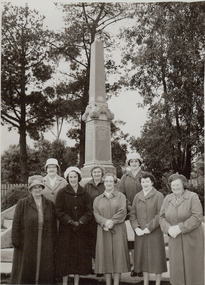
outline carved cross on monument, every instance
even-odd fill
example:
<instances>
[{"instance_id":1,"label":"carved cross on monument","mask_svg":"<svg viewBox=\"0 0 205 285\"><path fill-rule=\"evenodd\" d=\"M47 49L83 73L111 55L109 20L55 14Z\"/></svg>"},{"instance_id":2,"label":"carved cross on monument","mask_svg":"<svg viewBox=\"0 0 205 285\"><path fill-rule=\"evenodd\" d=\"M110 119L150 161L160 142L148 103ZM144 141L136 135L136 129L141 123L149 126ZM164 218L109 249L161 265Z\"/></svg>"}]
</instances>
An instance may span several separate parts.
<instances>
[{"instance_id":1,"label":"carved cross on monument","mask_svg":"<svg viewBox=\"0 0 205 285\"><path fill-rule=\"evenodd\" d=\"M110 121L114 118L114 114L108 109L108 104L106 103L105 80L104 62L103 43L95 40L91 46L90 76L89 97L89 103L82 118L86 123L85 151L85 163L82 169L82 177L85 178L91 177L90 170L94 165L102 165L105 169L106 172L113 172L116 176L116 170L112 163L111 148L111 140Z\"/></svg>"}]
</instances>

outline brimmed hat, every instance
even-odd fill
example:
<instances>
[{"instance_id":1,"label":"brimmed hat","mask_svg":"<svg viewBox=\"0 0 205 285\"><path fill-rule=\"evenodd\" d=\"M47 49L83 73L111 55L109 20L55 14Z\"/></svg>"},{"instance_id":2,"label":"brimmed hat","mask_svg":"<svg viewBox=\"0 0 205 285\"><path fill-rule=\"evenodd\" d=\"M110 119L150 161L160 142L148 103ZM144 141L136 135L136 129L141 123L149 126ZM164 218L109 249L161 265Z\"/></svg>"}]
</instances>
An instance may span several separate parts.
<instances>
[{"instance_id":1,"label":"brimmed hat","mask_svg":"<svg viewBox=\"0 0 205 285\"><path fill-rule=\"evenodd\" d=\"M99 165L94 165L91 169L90 171L92 175L92 171L97 168L100 168L102 172L102 176L103 175L105 174L105 170L103 166Z\"/></svg>"},{"instance_id":2,"label":"brimmed hat","mask_svg":"<svg viewBox=\"0 0 205 285\"><path fill-rule=\"evenodd\" d=\"M131 159L138 159L142 164L143 160L140 155L139 153L135 152L128 154L126 162L128 164Z\"/></svg>"},{"instance_id":3,"label":"brimmed hat","mask_svg":"<svg viewBox=\"0 0 205 285\"><path fill-rule=\"evenodd\" d=\"M47 166L50 165L57 165L59 169L60 167L58 163L58 160L54 158L50 158L48 159L47 160L45 166L45 170Z\"/></svg>"},{"instance_id":4,"label":"brimmed hat","mask_svg":"<svg viewBox=\"0 0 205 285\"><path fill-rule=\"evenodd\" d=\"M76 167L68 167L64 173L64 176L66 180L68 175L68 174L73 171L76 172L82 177L82 175L80 169Z\"/></svg>"},{"instance_id":5,"label":"brimmed hat","mask_svg":"<svg viewBox=\"0 0 205 285\"><path fill-rule=\"evenodd\" d=\"M174 174L172 174L168 179L168 183L170 183L175 180L179 179L186 183L187 183L187 179L184 175L176 173Z\"/></svg>"},{"instance_id":6,"label":"brimmed hat","mask_svg":"<svg viewBox=\"0 0 205 285\"><path fill-rule=\"evenodd\" d=\"M33 186L38 185L44 186L42 187L45 188L45 186L43 178L41 175L32 175L34 176L30 176L28 179L28 189L30 190Z\"/></svg>"}]
</instances>

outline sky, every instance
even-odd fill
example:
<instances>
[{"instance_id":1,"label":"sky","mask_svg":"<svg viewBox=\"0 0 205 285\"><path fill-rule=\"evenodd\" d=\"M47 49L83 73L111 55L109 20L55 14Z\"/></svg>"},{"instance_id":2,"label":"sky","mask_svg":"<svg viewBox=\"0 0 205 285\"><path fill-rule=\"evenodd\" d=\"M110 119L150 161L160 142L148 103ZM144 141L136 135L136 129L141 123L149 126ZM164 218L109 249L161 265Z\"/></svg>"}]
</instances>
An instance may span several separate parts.
<instances>
[{"instance_id":1,"label":"sky","mask_svg":"<svg viewBox=\"0 0 205 285\"><path fill-rule=\"evenodd\" d=\"M117 97L113 96L107 101L108 107L114 114L114 120L121 120L127 123L123 126L121 126L122 131L136 137L140 136L140 132L144 123L147 119L147 109L139 108L137 107L137 103L141 103L142 99L137 91L122 91ZM11 2L15 5L25 6L26 3L28 3L29 9L36 9L41 14L46 16L45 23L50 29L59 30L62 25L62 12L56 9L52 0L37 0L33 1L27 0L28 1L20 0L9 1L1 1L4 2ZM19 136L16 130L8 131L8 126L1 126L1 154L6 150L7 150L10 144L18 144L19 140ZM67 145L72 146L75 144L75 141L69 140L66 136L67 131L71 126L65 123L62 130L61 139L67 140ZM46 139L53 141L55 138L50 131L49 131L44 134ZM119 51L115 51L114 57L117 64L121 59L121 55ZM34 141L27 136L27 143L32 147ZM68 1L54 1L57 2L70 2ZM88 1L91 2L99 2L97 1Z\"/></svg>"}]
</instances>

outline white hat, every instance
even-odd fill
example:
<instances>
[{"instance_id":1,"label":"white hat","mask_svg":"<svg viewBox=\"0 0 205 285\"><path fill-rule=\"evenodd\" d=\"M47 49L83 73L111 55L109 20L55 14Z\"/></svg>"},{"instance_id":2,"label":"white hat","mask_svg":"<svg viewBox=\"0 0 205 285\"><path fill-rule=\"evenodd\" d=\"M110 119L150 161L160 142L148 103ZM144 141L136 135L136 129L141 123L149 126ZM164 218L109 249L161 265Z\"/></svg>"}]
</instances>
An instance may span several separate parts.
<instances>
[{"instance_id":1,"label":"white hat","mask_svg":"<svg viewBox=\"0 0 205 285\"><path fill-rule=\"evenodd\" d=\"M138 159L142 164L143 161L139 153L135 152L128 154L126 162L127 162L127 165L131 159Z\"/></svg>"},{"instance_id":2,"label":"white hat","mask_svg":"<svg viewBox=\"0 0 205 285\"><path fill-rule=\"evenodd\" d=\"M59 163L58 165L58 160L54 158L49 158L46 162L45 168L49 165L57 165L60 169Z\"/></svg>"},{"instance_id":3,"label":"white hat","mask_svg":"<svg viewBox=\"0 0 205 285\"><path fill-rule=\"evenodd\" d=\"M64 178L67 179L68 174L73 171L78 173L78 175L79 173L81 177L82 177L80 169L76 167L68 167L64 173Z\"/></svg>"}]
</instances>

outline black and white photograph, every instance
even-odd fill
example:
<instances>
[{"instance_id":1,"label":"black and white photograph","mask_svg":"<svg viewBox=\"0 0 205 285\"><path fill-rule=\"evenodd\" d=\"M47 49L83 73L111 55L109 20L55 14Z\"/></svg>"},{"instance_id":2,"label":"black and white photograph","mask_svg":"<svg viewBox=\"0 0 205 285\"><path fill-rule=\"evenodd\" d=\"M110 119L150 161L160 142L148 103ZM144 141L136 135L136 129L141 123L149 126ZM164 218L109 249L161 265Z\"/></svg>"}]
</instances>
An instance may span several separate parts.
<instances>
[{"instance_id":1,"label":"black and white photograph","mask_svg":"<svg viewBox=\"0 0 205 285\"><path fill-rule=\"evenodd\" d=\"M204 195L204 104L205 82L205 1L119 1L23 0L1 0L1 230L1 284L52 285L205 285L204 248L205 224Z\"/></svg>"}]
</instances>

